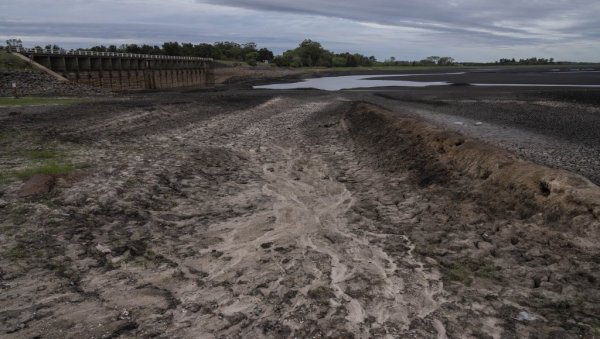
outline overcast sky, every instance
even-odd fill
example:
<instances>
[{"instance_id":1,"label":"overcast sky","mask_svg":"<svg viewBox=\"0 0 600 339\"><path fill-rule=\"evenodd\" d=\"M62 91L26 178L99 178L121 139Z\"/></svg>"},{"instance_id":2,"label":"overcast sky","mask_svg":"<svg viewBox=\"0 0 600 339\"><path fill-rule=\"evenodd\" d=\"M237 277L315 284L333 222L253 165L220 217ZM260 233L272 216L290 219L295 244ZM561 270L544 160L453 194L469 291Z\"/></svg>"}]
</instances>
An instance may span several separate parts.
<instances>
[{"instance_id":1,"label":"overcast sky","mask_svg":"<svg viewBox=\"0 0 600 339\"><path fill-rule=\"evenodd\" d=\"M382 60L391 56L404 60L416 60L432 55L451 56L462 61L489 61L501 58L552 57L558 60L589 61L600 62L600 0L348 0L86 0L0 0L0 39L21 38L28 47L53 43L69 48L103 44L144 43L159 44L165 41L206 42L224 41L255 42L278 53L294 47L306 37L320 42L327 48L338 52L347 51L373 55Z\"/></svg>"}]
</instances>

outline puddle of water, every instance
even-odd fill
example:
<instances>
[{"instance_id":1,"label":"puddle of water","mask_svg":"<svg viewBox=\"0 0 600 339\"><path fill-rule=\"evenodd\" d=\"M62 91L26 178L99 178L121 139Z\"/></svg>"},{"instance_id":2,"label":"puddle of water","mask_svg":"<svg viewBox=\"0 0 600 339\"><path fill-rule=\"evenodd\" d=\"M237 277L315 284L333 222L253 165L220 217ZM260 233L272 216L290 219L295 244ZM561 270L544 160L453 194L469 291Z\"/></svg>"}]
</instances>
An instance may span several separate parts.
<instances>
[{"instance_id":1,"label":"puddle of water","mask_svg":"<svg viewBox=\"0 0 600 339\"><path fill-rule=\"evenodd\" d=\"M409 77L420 76L443 75L455 75L466 74L465 73L443 73L421 74L402 74L380 75L366 75L340 76L316 78L306 79L295 83L273 84L268 85L254 86L255 89L271 89L275 90L296 89L316 89L328 91L335 91L347 89L382 87L417 87L440 86L447 86L453 83L445 81L430 82L395 80L381 80L378 78L391 77ZM600 88L600 85L553 84L509 84L473 83L472 86L487 86L510 87L569 87L592 88Z\"/></svg>"},{"instance_id":2,"label":"puddle of water","mask_svg":"<svg viewBox=\"0 0 600 339\"><path fill-rule=\"evenodd\" d=\"M417 76L426 74L413 74L399 75L396 74L392 75L366 75L350 76L328 77L307 79L296 83L276 84L258 86L254 86L255 89L307 89L311 88L328 91L336 91L345 89L394 86L397 87L416 87L439 86L449 85L451 83L445 82L423 82L413 81L391 80L373 80L373 78L391 76L397 77L402 76Z\"/></svg>"}]
</instances>

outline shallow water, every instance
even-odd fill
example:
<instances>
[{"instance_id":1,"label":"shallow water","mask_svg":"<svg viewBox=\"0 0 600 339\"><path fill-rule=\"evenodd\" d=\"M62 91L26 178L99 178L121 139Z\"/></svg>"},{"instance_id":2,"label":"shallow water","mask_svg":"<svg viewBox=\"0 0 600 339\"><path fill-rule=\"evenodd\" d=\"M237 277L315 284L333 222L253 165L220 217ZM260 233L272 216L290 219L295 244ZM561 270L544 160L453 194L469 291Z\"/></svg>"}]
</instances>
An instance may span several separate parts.
<instances>
[{"instance_id":1,"label":"shallow water","mask_svg":"<svg viewBox=\"0 0 600 339\"><path fill-rule=\"evenodd\" d=\"M466 73L460 73L413 74L367 75L339 76L307 79L292 83L284 83L254 86L255 89L272 89L276 90L293 89L316 89L328 91L335 91L347 89L382 87L416 87L445 86L452 85L454 82L442 81L416 81L394 80L383 80L380 78L393 77L407 77L441 75L461 75ZM593 88L600 88L600 85L562 84L526 84L508 83L504 84L484 83L470 83L471 86L487 86L510 87L570 87Z\"/></svg>"},{"instance_id":2,"label":"shallow water","mask_svg":"<svg viewBox=\"0 0 600 339\"><path fill-rule=\"evenodd\" d=\"M302 81L293 83L275 84L258 86L254 86L255 89L305 89L312 88L321 90L332 91L355 88L378 87L386 87L390 86L409 87L443 86L451 84L447 82L422 82L412 81L390 80L372 80L372 78L389 76L391 75L359 75L357 76L349 76L327 77L307 79ZM395 77L402 76L415 76L415 74L399 75L394 74Z\"/></svg>"}]
</instances>

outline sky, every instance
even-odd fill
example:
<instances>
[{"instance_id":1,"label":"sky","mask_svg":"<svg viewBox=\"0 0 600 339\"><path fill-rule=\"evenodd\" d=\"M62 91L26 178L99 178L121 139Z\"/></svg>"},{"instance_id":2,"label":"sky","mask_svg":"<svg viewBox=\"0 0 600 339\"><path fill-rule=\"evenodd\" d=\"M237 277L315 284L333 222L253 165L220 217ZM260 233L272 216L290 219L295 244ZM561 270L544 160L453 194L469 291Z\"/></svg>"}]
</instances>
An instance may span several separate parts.
<instances>
[{"instance_id":1,"label":"sky","mask_svg":"<svg viewBox=\"0 0 600 339\"><path fill-rule=\"evenodd\" d=\"M342 0L90 0L0 0L0 39L21 38L26 48L38 45L57 44L64 48L75 48L99 45L136 43L161 44L165 41L191 42L195 43L220 41L253 42L279 53L295 47L303 40L308 38L322 43L325 48L338 52L357 52L383 60L393 56L399 60L419 60L431 55L450 56L460 61L493 61L502 58L552 57L558 60L600 62L600 0Z\"/></svg>"}]
</instances>

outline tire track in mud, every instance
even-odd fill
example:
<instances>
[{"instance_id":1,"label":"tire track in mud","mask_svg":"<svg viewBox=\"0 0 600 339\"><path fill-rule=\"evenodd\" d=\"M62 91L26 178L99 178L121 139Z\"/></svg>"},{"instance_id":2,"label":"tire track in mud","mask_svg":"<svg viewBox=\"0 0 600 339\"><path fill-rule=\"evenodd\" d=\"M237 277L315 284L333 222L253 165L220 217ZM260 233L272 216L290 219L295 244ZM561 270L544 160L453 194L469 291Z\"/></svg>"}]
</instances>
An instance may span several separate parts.
<instances>
[{"instance_id":1,"label":"tire track in mud","mask_svg":"<svg viewBox=\"0 0 600 339\"><path fill-rule=\"evenodd\" d=\"M190 105L181 106L182 112L168 112L176 106L157 107L151 115L137 109L116 112L113 122L108 114L90 123L57 129L58 134L89 135L77 156L93 164L97 170L81 181L58 186L48 202L36 202L22 227L36 240L53 239L51 255L61 275L53 281L56 286L76 286L75 300L87 300L89 304L66 303L50 305L44 319L32 320L18 336L35 335L50 327L58 333L76 329L69 321L68 313L107 314L103 319L119 319L117 329L104 324L103 331L133 336L163 335L186 338L239 337L274 338L299 337L391 338L414 337L441 338L454 332L446 327L453 314L443 309L448 300L437 264L424 261L409 228L422 226L421 216L427 214L425 198L407 179L408 173L375 171L354 143L341 113L349 107L332 95L310 98L276 97L245 109L234 108L180 121L175 116L190 117ZM141 133L123 121L138 121L149 126L159 125L164 112L170 114L174 128L159 128L152 133ZM93 315L76 324L81 336L99 331ZM38 291L31 297L42 298L63 293L60 287ZM52 221L47 234L39 234L39 225L46 226L43 216ZM41 273L55 277L44 262L39 263ZM11 293L21 293L17 279ZM136 131L128 138L126 131Z\"/></svg>"},{"instance_id":2,"label":"tire track in mud","mask_svg":"<svg viewBox=\"0 0 600 339\"><path fill-rule=\"evenodd\" d=\"M402 293L407 284L414 290L430 285L433 276L412 271L414 266L423 267L409 252L406 266L391 257L372 240L386 236L374 233L355 234L348 227L347 215L356 200L344 184L334 179L335 173L320 155L321 151L338 153L345 150L332 148L322 151L302 138L297 125L335 104L331 102L307 103L292 103L276 98L242 114L222 116L207 122L206 126L195 127L185 132L187 136L202 135L204 141L221 143L231 135L235 135L233 148L247 150L253 166L261 168L265 182L259 190L250 194L262 195L261 200L270 201L271 208L263 206L254 214L210 226L207 233L225 240L202 252L207 256L216 252L228 262L211 259L198 262L191 266L204 267L210 281L234 281L233 276L240 280L256 280L261 295L271 299L275 295L294 295L292 305L281 307L264 306L271 304L251 296L257 292L243 287L234 303L229 297L208 288L201 294L220 305L233 304L223 309L223 315L228 316L241 312L248 314L259 307L261 314L245 331L253 330L258 336L279 337L268 331L270 326L297 334L320 333L327 336L336 333L345 333L363 337L409 333L413 315L424 319L438 306L433 296L440 291L411 294ZM285 254L273 263L272 252ZM209 131L218 131L221 135L215 138ZM318 313L319 317L312 319L311 313ZM211 299L210 295L221 295L216 299ZM402 238L409 247L408 237ZM259 120L248 124L249 119Z\"/></svg>"}]
</instances>

